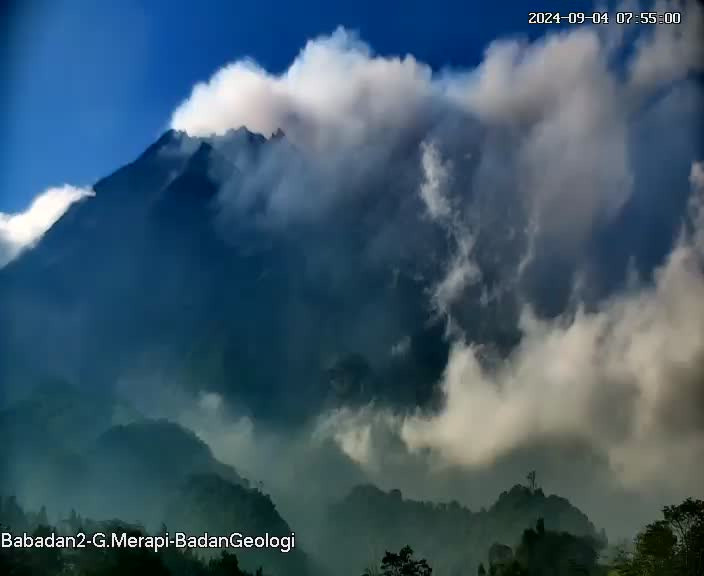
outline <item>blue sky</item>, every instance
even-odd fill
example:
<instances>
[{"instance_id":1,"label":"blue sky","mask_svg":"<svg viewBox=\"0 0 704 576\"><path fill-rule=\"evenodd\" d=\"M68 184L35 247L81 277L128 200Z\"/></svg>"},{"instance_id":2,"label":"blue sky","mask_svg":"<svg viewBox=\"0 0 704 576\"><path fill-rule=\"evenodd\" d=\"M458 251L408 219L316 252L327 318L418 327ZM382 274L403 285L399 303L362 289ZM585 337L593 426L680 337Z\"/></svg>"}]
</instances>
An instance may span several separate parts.
<instances>
[{"instance_id":1,"label":"blue sky","mask_svg":"<svg viewBox=\"0 0 704 576\"><path fill-rule=\"evenodd\" d=\"M309 38L328 33L340 25L357 31L379 54L412 54L437 69L447 66L462 67L478 63L485 45L498 36L517 34L534 36L546 30L527 26L527 4L517 1L498 4L465 0L345 1L305 0L294 2L272 0L187 2L183 0L30 0L6 3L0 9L0 124L3 134L0 144L0 212L22 211L34 197L48 187L67 183L86 186L135 157L166 128L172 110L188 95L194 83L208 79L213 72L227 62L249 55L271 72L285 68ZM563 0L540 0L531 3L530 9L566 9ZM570 1L570 10L589 3Z\"/></svg>"}]
</instances>

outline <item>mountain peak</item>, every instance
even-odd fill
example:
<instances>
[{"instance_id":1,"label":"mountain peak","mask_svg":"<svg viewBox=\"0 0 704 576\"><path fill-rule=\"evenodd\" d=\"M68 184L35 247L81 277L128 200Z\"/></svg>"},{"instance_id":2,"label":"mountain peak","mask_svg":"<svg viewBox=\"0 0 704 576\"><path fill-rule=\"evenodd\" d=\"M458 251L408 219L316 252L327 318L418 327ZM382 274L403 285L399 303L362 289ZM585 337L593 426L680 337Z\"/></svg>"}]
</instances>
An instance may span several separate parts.
<instances>
[{"instance_id":1,"label":"mountain peak","mask_svg":"<svg viewBox=\"0 0 704 576\"><path fill-rule=\"evenodd\" d=\"M231 141L235 140L239 142L258 143L264 143L267 139L260 133L251 131L245 126L241 126L238 128L232 128L226 131L224 134L211 137L211 140L216 141Z\"/></svg>"},{"instance_id":2,"label":"mountain peak","mask_svg":"<svg viewBox=\"0 0 704 576\"><path fill-rule=\"evenodd\" d=\"M145 156L176 144L178 144L186 140L192 138L185 132L169 128L151 145L147 148L143 154Z\"/></svg>"}]
</instances>

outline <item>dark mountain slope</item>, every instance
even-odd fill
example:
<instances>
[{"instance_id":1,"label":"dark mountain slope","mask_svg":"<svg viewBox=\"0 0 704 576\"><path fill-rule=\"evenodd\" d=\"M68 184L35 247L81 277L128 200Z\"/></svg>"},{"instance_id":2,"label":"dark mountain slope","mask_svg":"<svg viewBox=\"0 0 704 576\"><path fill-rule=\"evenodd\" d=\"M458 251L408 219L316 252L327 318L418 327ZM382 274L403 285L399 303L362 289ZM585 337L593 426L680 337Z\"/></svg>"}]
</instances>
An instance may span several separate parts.
<instances>
[{"instance_id":1,"label":"dark mountain slope","mask_svg":"<svg viewBox=\"0 0 704 576\"><path fill-rule=\"evenodd\" d=\"M302 170L302 161L283 135L267 140L242 129L208 141L169 131L135 161L94 185L96 196L73 205L36 246L0 272L0 397L17 398L45 377L61 377L84 387L111 388L120 378L155 373L188 386L219 391L263 418L281 421L316 413L322 402L360 402L375 396L413 404L427 401L447 357L441 326L430 324L426 283L401 255L380 254L380 234L389 215L397 213L404 196L371 191L358 199L348 198L324 220L279 228L259 223L263 206L256 200L243 212L223 207L270 183L272 164L282 171L277 153ZM331 368L336 374L359 361L369 369L363 387L353 373L341 393L330 380ZM391 356L393 345L407 338L412 344L404 356ZM403 210L420 215L418 205ZM389 183L378 181L379 192Z\"/></svg>"},{"instance_id":2,"label":"dark mountain slope","mask_svg":"<svg viewBox=\"0 0 704 576\"><path fill-rule=\"evenodd\" d=\"M87 464L82 455L93 447L98 437L113 425L129 421L138 416L129 406L113 400L107 395L100 392L87 393L59 380L49 380L40 383L31 396L0 411L0 489L0 493L13 494L33 506L49 504L55 509L67 509L81 498L78 483L87 473Z\"/></svg>"},{"instance_id":3,"label":"dark mountain slope","mask_svg":"<svg viewBox=\"0 0 704 576\"><path fill-rule=\"evenodd\" d=\"M87 466L83 479L83 489L77 507L94 517L118 517L125 520L145 522L156 527L164 519L165 509L173 496L193 474L209 474L217 476L225 482L245 486L249 485L234 469L223 464L214 458L208 446L193 433L176 424L166 421L141 420L130 424L111 428L98 439L94 448L83 456Z\"/></svg>"}]
</instances>

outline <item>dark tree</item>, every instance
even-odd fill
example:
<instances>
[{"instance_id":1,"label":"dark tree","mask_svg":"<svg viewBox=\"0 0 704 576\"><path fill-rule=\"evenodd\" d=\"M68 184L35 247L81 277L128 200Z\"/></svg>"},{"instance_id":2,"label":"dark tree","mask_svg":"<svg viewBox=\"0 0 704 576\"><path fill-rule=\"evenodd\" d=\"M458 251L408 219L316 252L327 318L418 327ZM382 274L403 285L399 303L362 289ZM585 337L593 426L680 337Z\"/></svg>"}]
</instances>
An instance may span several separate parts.
<instances>
[{"instance_id":1,"label":"dark tree","mask_svg":"<svg viewBox=\"0 0 704 576\"><path fill-rule=\"evenodd\" d=\"M432 570L425 559L415 560L413 556L413 550L408 546L404 546L398 553L386 552L381 563L381 576L431 576ZM370 576L375 573L370 570L366 570L363 576Z\"/></svg>"},{"instance_id":2,"label":"dark tree","mask_svg":"<svg viewBox=\"0 0 704 576\"><path fill-rule=\"evenodd\" d=\"M529 485L531 491L535 491L536 487L536 471L532 470L534 471L529 472L526 477L530 484Z\"/></svg>"},{"instance_id":3,"label":"dark tree","mask_svg":"<svg viewBox=\"0 0 704 576\"><path fill-rule=\"evenodd\" d=\"M238 559L236 555L225 551L219 558L210 561L208 565L208 576L251 576L240 568ZM256 576L261 576L263 572L259 569Z\"/></svg>"},{"instance_id":4,"label":"dark tree","mask_svg":"<svg viewBox=\"0 0 704 576\"><path fill-rule=\"evenodd\" d=\"M143 548L96 548L89 546L79 551L73 551L72 562L76 568L75 572L82 576L122 576L128 574L135 576L170 576L169 571L166 567L161 556L153 551ZM117 525L106 525L104 532L112 531L117 532L125 531L127 537L143 535L142 531Z\"/></svg>"},{"instance_id":5,"label":"dark tree","mask_svg":"<svg viewBox=\"0 0 704 576\"><path fill-rule=\"evenodd\" d=\"M687 576L701 576L704 572L704 501L689 498L679 505L665 507L663 513L665 521L670 527L676 539L676 557L677 566L681 573Z\"/></svg>"},{"instance_id":6,"label":"dark tree","mask_svg":"<svg viewBox=\"0 0 704 576\"><path fill-rule=\"evenodd\" d=\"M704 501L700 500L687 499L681 505L664 507L663 512L663 519L650 524L635 538L635 548L632 554L622 553L618 563L618 572L624 576L701 576L704 572Z\"/></svg>"},{"instance_id":7,"label":"dark tree","mask_svg":"<svg viewBox=\"0 0 704 576\"><path fill-rule=\"evenodd\" d=\"M563 532L562 533L547 531L539 524L536 530L528 530L524 532L521 542L516 552L516 561L527 573L537 576L588 576L596 571L598 555L595 542L587 538L582 538Z\"/></svg>"},{"instance_id":8,"label":"dark tree","mask_svg":"<svg viewBox=\"0 0 704 576\"><path fill-rule=\"evenodd\" d=\"M37 548L28 553L27 564L30 573L35 576L52 576L56 574L60 574L65 564L65 561L61 550L56 548ZM33 533L33 537L49 537L55 530L47 525L40 525Z\"/></svg>"},{"instance_id":9,"label":"dark tree","mask_svg":"<svg viewBox=\"0 0 704 576\"><path fill-rule=\"evenodd\" d=\"M545 530L545 527L544 518L539 518L536 525L536 530L538 534L544 534Z\"/></svg>"},{"instance_id":10,"label":"dark tree","mask_svg":"<svg viewBox=\"0 0 704 576\"><path fill-rule=\"evenodd\" d=\"M564 532L560 533L546 530L543 520L538 520L536 529L525 530L514 555L510 547L499 544L492 545L489 552L489 576L590 576L599 574L597 563L597 544L591 539L578 537Z\"/></svg>"},{"instance_id":11,"label":"dark tree","mask_svg":"<svg viewBox=\"0 0 704 576\"><path fill-rule=\"evenodd\" d=\"M489 574L492 576L503 573L505 568L513 562L513 551L510 546L498 543L494 543L489 550Z\"/></svg>"}]
</instances>

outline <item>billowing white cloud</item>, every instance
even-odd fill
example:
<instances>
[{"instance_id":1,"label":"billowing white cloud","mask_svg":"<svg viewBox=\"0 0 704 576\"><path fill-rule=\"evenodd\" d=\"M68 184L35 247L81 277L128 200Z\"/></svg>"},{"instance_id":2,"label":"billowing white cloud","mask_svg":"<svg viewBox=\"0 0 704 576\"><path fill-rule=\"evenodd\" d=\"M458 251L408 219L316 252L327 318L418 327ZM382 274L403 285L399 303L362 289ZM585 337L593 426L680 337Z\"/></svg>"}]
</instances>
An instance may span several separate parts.
<instances>
[{"instance_id":1,"label":"billowing white cloud","mask_svg":"<svg viewBox=\"0 0 704 576\"><path fill-rule=\"evenodd\" d=\"M280 128L297 143L323 151L327 146L360 142L388 130L406 129L415 123L415 117L429 97L431 88L431 69L410 56L403 58L374 58L368 46L343 29L339 29L330 36L309 41L288 70L279 76L271 75L251 61L237 61L221 69L206 83L196 85L190 97L176 109L171 120L172 127L196 135L224 134L228 129L245 127L268 136Z\"/></svg>"},{"instance_id":2,"label":"billowing white cloud","mask_svg":"<svg viewBox=\"0 0 704 576\"><path fill-rule=\"evenodd\" d=\"M26 211L13 214L0 213L0 267L4 266L17 257L24 249L33 247L50 227L65 213L72 204L86 197L95 195L92 190L68 185L50 188L35 198Z\"/></svg>"}]
</instances>

